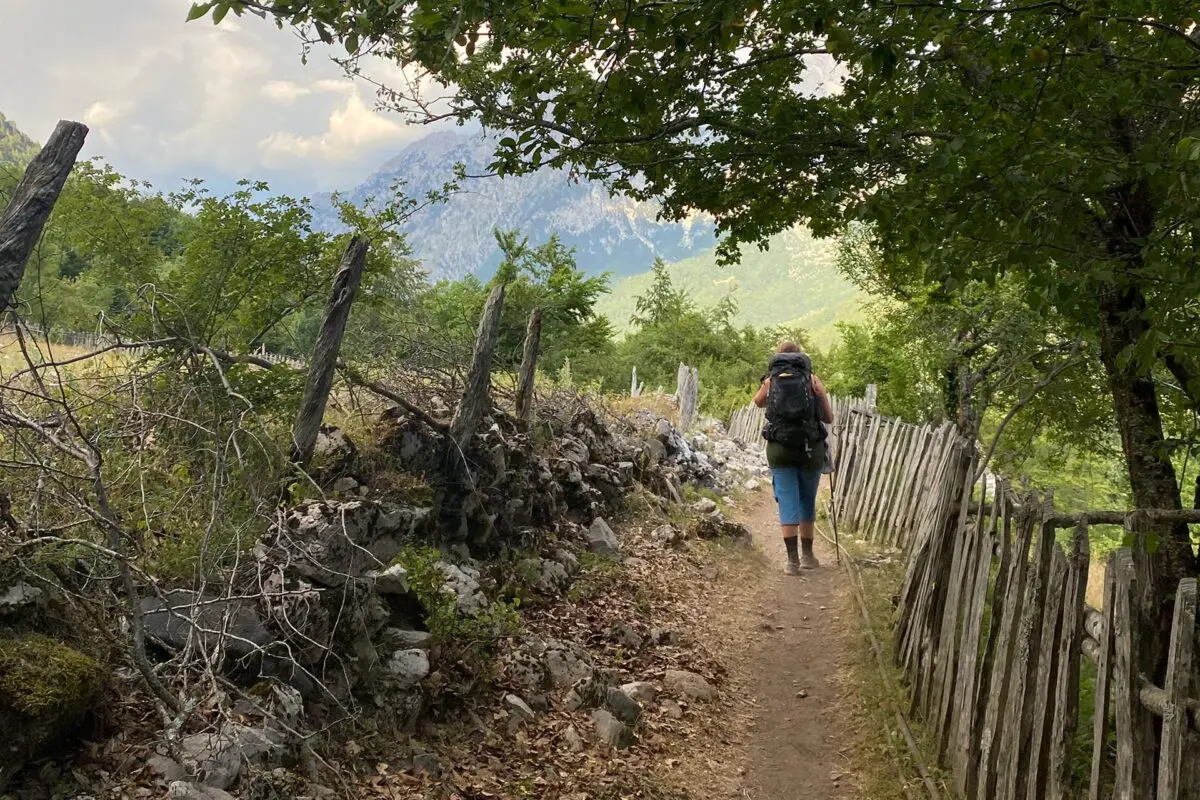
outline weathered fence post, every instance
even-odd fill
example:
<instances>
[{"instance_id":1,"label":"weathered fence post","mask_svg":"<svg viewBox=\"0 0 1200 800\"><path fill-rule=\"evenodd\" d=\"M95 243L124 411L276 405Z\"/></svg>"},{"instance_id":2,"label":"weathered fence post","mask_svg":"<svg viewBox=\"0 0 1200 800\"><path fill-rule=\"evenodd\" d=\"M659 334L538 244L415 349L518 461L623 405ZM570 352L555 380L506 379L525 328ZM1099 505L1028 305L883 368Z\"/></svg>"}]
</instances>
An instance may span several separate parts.
<instances>
[{"instance_id":1,"label":"weathered fence post","mask_svg":"<svg viewBox=\"0 0 1200 800\"><path fill-rule=\"evenodd\" d=\"M315 345L298 415L293 428L291 457L293 462L303 468L307 466L312 457L317 437L332 386L337 361L349 314L361 277L369 244L365 239L355 236L349 243L334 277L332 290L325 317Z\"/></svg>"},{"instance_id":2,"label":"weathered fence post","mask_svg":"<svg viewBox=\"0 0 1200 800\"><path fill-rule=\"evenodd\" d=\"M11 305L13 295L21 283L28 259L60 194L86 138L89 128L78 122L60 121L44 147L31 161L5 209L0 212L0 312Z\"/></svg>"},{"instance_id":3,"label":"weathered fence post","mask_svg":"<svg viewBox=\"0 0 1200 800\"><path fill-rule=\"evenodd\" d=\"M533 420L533 399L537 360L539 351L542 314L541 310L535 308L531 313L528 321L521 365L519 370L515 409L517 418L526 426Z\"/></svg>"},{"instance_id":4,"label":"weathered fence post","mask_svg":"<svg viewBox=\"0 0 1200 800\"><path fill-rule=\"evenodd\" d=\"M476 428L487 404L493 355L499 332L499 325L505 293L505 284L501 283L495 286L487 299L478 327L472 362L463 395L451 422L450 433L455 444L461 449L465 449Z\"/></svg>"},{"instance_id":5,"label":"weathered fence post","mask_svg":"<svg viewBox=\"0 0 1200 800\"><path fill-rule=\"evenodd\" d=\"M687 366L681 362L677 375L677 389L676 394L679 402L680 414L680 430L684 432L689 430L694 420L698 402L699 381L698 376L698 368Z\"/></svg>"},{"instance_id":6,"label":"weathered fence post","mask_svg":"<svg viewBox=\"0 0 1200 800\"><path fill-rule=\"evenodd\" d=\"M1185 578L1179 582L1175 603L1165 686L1165 695L1157 790L1157 800L1174 800L1183 796L1182 775L1183 758L1188 726L1188 691L1191 685L1197 601L1197 582L1195 578Z\"/></svg>"}]
</instances>

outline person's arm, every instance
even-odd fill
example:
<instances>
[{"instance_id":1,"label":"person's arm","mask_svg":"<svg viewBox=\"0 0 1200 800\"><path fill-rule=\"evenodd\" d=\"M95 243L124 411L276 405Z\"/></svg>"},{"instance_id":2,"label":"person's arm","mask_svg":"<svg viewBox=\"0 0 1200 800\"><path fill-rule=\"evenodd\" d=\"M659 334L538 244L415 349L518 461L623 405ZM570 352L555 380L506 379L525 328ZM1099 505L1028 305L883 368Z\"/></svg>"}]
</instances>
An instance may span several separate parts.
<instances>
[{"instance_id":1,"label":"person's arm","mask_svg":"<svg viewBox=\"0 0 1200 800\"><path fill-rule=\"evenodd\" d=\"M753 399L754 405L761 408L766 405L769 388L769 377L768 379L764 379L759 389Z\"/></svg>"},{"instance_id":2,"label":"person's arm","mask_svg":"<svg viewBox=\"0 0 1200 800\"><path fill-rule=\"evenodd\" d=\"M812 377L812 386L814 392L820 400L821 407L820 414L823 421L827 424L833 424L833 412L827 389L821 380L814 374Z\"/></svg>"}]
</instances>

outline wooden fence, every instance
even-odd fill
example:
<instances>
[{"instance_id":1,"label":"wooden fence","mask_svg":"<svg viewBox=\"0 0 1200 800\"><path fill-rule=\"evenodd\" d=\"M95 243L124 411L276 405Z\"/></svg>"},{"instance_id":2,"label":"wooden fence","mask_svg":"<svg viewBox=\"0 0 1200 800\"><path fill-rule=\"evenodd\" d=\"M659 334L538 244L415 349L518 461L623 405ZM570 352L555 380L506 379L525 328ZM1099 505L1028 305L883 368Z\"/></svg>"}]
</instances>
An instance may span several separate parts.
<instances>
[{"instance_id":1,"label":"wooden fence","mask_svg":"<svg viewBox=\"0 0 1200 800\"><path fill-rule=\"evenodd\" d=\"M903 547L908 557L895 628L895 656L907 679L912 714L922 719L959 798L1116 798L1142 800L1200 796L1200 737L1196 732L1197 701L1190 699L1197 596L1196 580L1184 579L1178 587L1165 688L1154 686L1138 669L1137 583L1130 549L1115 551L1105 571L1103 611L1089 609L1084 602L1090 563L1088 521L1123 522L1130 538L1145 512L1056 515L1051 501L1013 493L1005 483L979 476L976 444L958 437L948 425L931 429L852 410L843 431L833 503L846 527L876 542ZM1090 750L1087 732L1078 729L1082 709L1091 711ZM1083 681L1084 655L1094 662L1095 679ZM1197 512L1171 512L1180 519L1196 522Z\"/></svg>"},{"instance_id":2,"label":"wooden fence","mask_svg":"<svg viewBox=\"0 0 1200 800\"><path fill-rule=\"evenodd\" d=\"M743 444L765 450L766 441L760 436L765 423L765 411L751 403L735 410L731 414L728 427L730 437L741 441ZM835 455L839 450L839 438L852 412L867 412L873 409L873 401L862 398L842 398L831 395L830 397L834 412L834 424L829 427L829 434Z\"/></svg>"}]
</instances>

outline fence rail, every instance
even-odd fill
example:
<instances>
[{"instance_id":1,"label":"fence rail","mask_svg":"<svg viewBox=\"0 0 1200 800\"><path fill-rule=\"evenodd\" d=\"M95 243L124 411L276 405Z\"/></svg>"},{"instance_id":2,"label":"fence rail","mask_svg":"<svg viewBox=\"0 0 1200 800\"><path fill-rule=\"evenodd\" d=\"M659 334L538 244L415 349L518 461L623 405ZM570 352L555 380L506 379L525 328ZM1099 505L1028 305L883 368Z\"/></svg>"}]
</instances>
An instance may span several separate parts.
<instances>
[{"instance_id":1,"label":"fence rail","mask_svg":"<svg viewBox=\"0 0 1200 800\"><path fill-rule=\"evenodd\" d=\"M1014 493L1006 483L977 477L978 451L973 442L959 438L951 426L916 426L853 409L845 415L837 459L837 488L831 500L845 527L879 544L903 547L907 558L895 629L895 658L907 679L912 714L921 718L952 781L955 795L965 798L1176 798L1200 796L1200 738L1194 726L1200 702L1191 699L1197 595L1196 580L1184 579L1178 586L1165 687L1158 688L1139 672L1139 626L1136 616L1137 583L1130 549L1113 553L1105 572L1103 610L1089 609L1084 602L1089 566L1089 518L1108 523L1120 520L1135 541L1135 527L1169 512L1057 515L1050 500ZM1081 707L1091 711L1091 753L1079 753L1078 727ZM1084 656L1095 662L1095 682L1082 681ZM1173 512L1173 517L1190 520L1194 512Z\"/></svg>"}]
</instances>

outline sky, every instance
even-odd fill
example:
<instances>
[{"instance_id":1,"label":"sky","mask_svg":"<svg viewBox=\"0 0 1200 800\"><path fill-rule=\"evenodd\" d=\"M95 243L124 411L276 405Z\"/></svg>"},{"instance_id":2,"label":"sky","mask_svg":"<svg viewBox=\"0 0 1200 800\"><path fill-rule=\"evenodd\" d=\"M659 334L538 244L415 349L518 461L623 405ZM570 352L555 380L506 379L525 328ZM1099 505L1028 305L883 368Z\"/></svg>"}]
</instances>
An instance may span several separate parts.
<instances>
[{"instance_id":1,"label":"sky","mask_svg":"<svg viewBox=\"0 0 1200 800\"><path fill-rule=\"evenodd\" d=\"M375 94L368 84L348 80L329 59L330 51L313 50L306 65L300 61L301 45L293 32L253 16L229 17L218 27L209 20L185 22L191 0L0 0L0 107L0 111L35 141L44 141L60 118L82 121L91 128L83 156L102 156L123 174L151 182L163 191L178 188L184 178L199 177L224 190L241 177L268 180L276 191L299 195L355 186L407 144L431 132L426 127L406 125L397 115L374 110ZM398 68L379 64L372 75L385 80L397 77Z\"/></svg>"}]
</instances>

